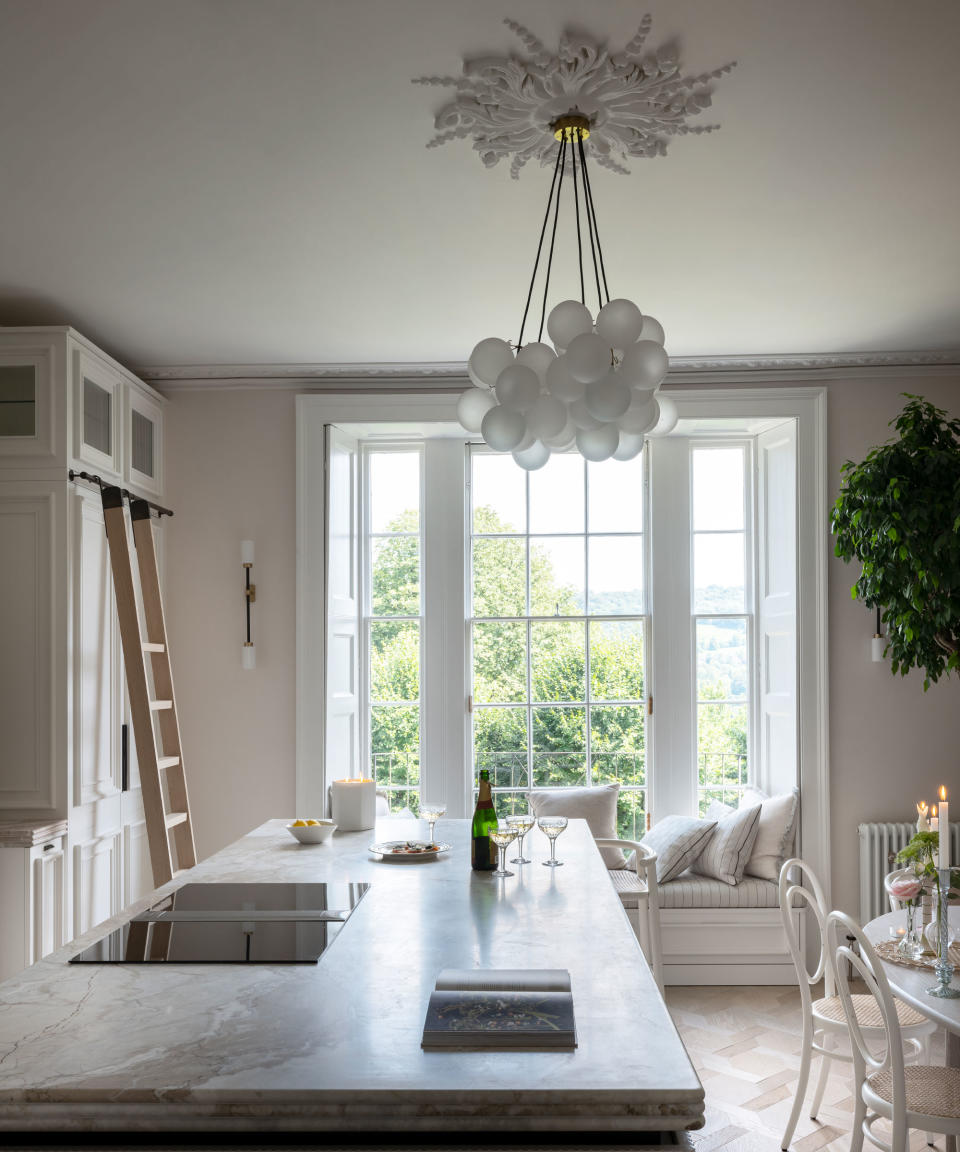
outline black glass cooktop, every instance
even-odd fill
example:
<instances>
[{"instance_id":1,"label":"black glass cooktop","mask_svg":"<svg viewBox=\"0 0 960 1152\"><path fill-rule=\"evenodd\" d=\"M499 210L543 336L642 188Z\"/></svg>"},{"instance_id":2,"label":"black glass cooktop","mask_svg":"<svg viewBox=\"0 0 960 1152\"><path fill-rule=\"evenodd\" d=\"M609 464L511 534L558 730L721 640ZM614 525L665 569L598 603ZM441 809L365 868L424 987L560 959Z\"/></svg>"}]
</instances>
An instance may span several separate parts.
<instances>
[{"instance_id":1,"label":"black glass cooktop","mask_svg":"<svg viewBox=\"0 0 960 1152\"><path fill-rule=\"evenodd\" d=\"M72 963L315 963L336 937L370 885L363 883L197 883L185 885L70 959Z\"/></svg>"}]
</instances>

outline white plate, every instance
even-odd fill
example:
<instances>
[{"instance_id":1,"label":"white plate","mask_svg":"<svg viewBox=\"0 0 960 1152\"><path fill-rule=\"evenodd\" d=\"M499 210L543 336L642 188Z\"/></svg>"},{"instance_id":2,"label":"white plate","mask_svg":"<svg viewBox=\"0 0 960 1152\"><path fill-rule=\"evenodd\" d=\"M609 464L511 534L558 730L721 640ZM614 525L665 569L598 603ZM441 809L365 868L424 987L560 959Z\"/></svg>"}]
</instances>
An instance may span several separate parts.
<instances>
[{"instance_id":1,"label":"white plate","mask_svg":"<svg viewBox=\"0 0 960 1152\"><path fill-rule=\"evenodd\" d=\"M407 863L417 861L434 860L442 853L450 851L452 846L446 843L437 843L433 849L427 851L406 853L392 851L392 849L410 844L424 844L428 842L416 841L392 841L375 843L369 846L370 851L380 855L382 862Z\"/></svg>"}]
</instances>

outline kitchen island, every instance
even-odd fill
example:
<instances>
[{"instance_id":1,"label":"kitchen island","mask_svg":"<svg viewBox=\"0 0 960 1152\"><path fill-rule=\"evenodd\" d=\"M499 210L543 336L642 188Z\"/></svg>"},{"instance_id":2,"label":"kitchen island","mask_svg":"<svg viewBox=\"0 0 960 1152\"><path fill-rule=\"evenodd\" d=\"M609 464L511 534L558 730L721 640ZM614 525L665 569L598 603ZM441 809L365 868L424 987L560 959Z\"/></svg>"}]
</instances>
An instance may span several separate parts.
<instances>
[{"instance_id":1,"label":"kitchen island","mask_svg":"<svg viewBox=\"0 0 960 1152\"><path fill-rule=\"evenodd\" d=\"M533 863L509 866L517 875L502 881L470 869L469 821L439 821L435 834L454 848L434 861L383 862L368 850L374 840L425 836L425 824L381 820L376 832L338 833L325 845L299 846L279 820L271 820L141 902L0 986L0 1131L290 1131L677 1132L703 1125L703 1089L671 1021L584 821L573 821L557 842L562 868L541 867L548 854L547 839L534 828L524 846ZM317 964L68 964L71 956L184 882L366 882L370 888ZM425 1010L438 973L443 967L568 968L571 974L579 1047L568 1051L425 1051L419 1046Z\"/></svg>"}]
</instances>

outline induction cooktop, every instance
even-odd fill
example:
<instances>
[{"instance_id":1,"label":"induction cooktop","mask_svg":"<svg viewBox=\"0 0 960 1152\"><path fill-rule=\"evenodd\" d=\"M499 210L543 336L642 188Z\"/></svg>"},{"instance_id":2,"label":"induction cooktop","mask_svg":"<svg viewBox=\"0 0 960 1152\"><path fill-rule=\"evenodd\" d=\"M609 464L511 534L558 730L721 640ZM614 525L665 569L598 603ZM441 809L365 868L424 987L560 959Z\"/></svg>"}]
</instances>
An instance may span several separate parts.
<instances>
[{"instance_id":1,"label":"induction cooktop","mask_svg":"<svg viewBox=\"0 0 960 1152\"><path fill-rule=\"evenodd\" d=\"M315 963L334 940L370 886L365 883L192 883L177 890L70 959L70 963Z\"/></svg>"}]
</instances>

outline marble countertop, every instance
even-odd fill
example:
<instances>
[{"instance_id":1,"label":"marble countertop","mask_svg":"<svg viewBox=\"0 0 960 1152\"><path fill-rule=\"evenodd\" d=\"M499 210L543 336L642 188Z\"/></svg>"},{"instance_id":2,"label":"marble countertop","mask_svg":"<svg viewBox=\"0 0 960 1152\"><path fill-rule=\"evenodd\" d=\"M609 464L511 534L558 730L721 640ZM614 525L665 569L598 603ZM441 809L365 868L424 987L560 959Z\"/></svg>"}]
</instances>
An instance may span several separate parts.
<instances>
[{"instance_id":1,"label":"marble countertop","mask_svg":"<svg viewBox=\"0 0 960 1152\"><path fill-rule=\"evenodd\" d=\"M36 820L24 819L0 821L0 847L32 847L66 835L68 822L64 819L55 819L45 818Z\"/></svg>"},{"instance_id":2,"label":"marble countertop","mask_svg":"<svg viewBox=\"0 0 960 1152\"><path fill-rule=\"evenodd\" d=\"M676 1130L703 1126L703 1093L584 821L573 821L557 843L562 869L543 868L549 842L534 829L525 846L533 861L504 881L469 869L469 823L440 820L435 834L455 847L439 860L385 864L367 850L373 840L423 836L425 825L383 820L375 832L336 834L326 845L300 846L272 819L159 892L189 881L368 881L370 890L317 965L67 965L68 958L130 917L115 917L0 986L0 1130L101 1129L148 1130L303 1129L372 1131L409 1130ZM571 972L579 1045L573 1052L427 1051L419 1047L424 1013L438 971L447 967L567 967Z\"/></svg>"}]
</instances>

